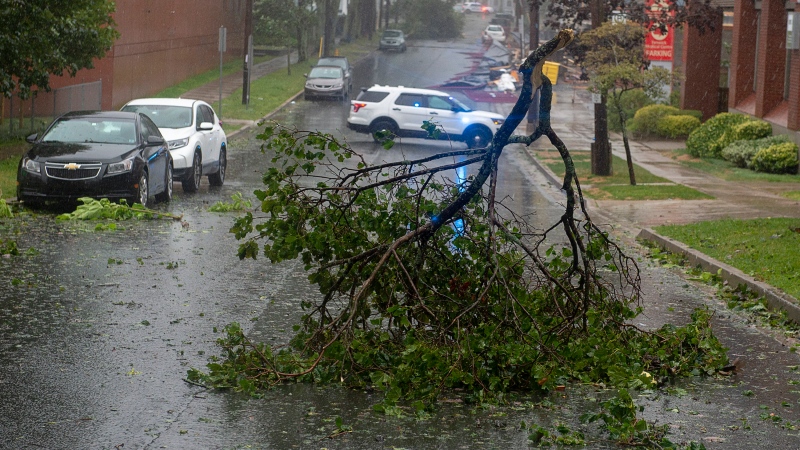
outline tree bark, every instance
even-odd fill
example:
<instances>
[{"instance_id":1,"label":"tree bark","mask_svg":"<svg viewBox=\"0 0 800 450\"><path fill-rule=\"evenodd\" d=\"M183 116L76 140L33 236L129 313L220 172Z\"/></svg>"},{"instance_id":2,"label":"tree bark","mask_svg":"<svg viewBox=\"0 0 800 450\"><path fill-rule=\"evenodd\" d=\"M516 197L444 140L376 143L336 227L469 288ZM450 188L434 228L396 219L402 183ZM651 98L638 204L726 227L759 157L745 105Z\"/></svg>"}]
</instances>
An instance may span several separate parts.
<instances>
[{"instance_id":1,"label":"tree bark","mask_svg":"<svg viewBox=\"0 0 800 450\"><path fill-rule=\"evenodd\" d=\"M606 97L603 95L600 103L595 104L594 110L595 114L595 141L592 145L591 170L593 175L608 176L612 175L612 170L611 147L608 139ZM591 0L591 14L592 28L599 28L605 20L605 4L603 0Z\"/></svg>"}]
</instances>

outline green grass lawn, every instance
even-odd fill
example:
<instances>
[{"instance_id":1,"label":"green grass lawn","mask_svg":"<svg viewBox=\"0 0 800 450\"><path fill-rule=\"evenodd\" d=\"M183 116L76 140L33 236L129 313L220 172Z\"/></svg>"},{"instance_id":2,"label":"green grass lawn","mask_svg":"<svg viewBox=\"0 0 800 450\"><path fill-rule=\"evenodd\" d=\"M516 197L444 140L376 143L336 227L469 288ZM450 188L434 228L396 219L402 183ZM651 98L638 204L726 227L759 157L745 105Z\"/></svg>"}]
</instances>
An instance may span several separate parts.
<instances>
[{"instance_id":1,"label":"green grass lawn","mask_svg":"<svg viewBox=\"0 0 800 450\"><path fill-rule=\"evenodd\" d=\"M699 158L690 155L686 149L673 150L670 155L672 159L677 161L684 165L697 169L722 179L729 181L737 181L746 182L751 181L784 182L791 182L800 183L800 176L787 174L773 174L757 172L749 169L736 167L726 160L711 158Z\"/></svg>"},{"instance_id":2,"label":"green grass lawn","mask_svg":"<svg viewBox=\"0 0 800 450\"><path fill-rule=\"evenodd\" d=\"M0 160L0 198L5 199L16 197L16 179L17 167L19 163L20 156L13 156Z\"/></svg>"},{"instance_id":3,"label":"green grass lawn","mask_svg":"<svg viewBox=\"0 0 800 450\"><path fill-rule=\"evenodd\" d=\"M800 300L800 219L771 218L748 220L723 220L684 225L670 225L654 227L658 233L679 241L711 257L737 268L759 280L781 289Z\"/></svg>"},{"instance_id":4,"label":"green grass lawn","mask_svg":"<svg viewBox=\"0 0 800 450\"><path fill-rule=\"evenodd\" d=\"M588 152L572 152L571 154L581 186L590 186L583 191L587 196L598 199L627 200L648 200L681 199L687 200L702 199L714 198L684 185L670 184L669 180L656 176L638 165L634 165L634 172L636 177L637 185L631 187L626 161L613 155L612 166L613 175L606 177L598 176L591 174L591 160ZM538 151L535 156L545 164L559 177L563 177L565 171L563 163L558 151Z\"/></svg>"},{"instance_id":5,"label":"green grass lawn","mask_svg":"<svg viewBox=\"0 0 800 450\"><path fill-rule=\"evenodd\" d=\"M780 194L783 196L792 200L796 200L800 201L800 191L790 191Z\"/></svg>"}]
</instances>

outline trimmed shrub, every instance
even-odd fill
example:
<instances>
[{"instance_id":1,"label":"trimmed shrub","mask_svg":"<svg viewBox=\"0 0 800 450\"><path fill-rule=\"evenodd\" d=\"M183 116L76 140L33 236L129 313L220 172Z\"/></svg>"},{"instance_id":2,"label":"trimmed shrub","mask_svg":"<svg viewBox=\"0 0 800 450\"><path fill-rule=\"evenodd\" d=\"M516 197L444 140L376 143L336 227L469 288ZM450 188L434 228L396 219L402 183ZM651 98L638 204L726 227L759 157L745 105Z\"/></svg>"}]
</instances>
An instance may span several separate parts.
<instances>
[{"instance_id":1,"label":"trimmed shrub","mask_svg":"<svg viewBox=\"0 0 800 450\"><path fill-rule=\"evenodd\" d=\"M629 123L634 116L637 110L654 103L643 90L638 89L622 92L620 100L621 106L625 112ZM607 103L607 115L608 129L612 131L619 132L622 130L618 110L612 100Z\"/></svg>"},{"instance_id":2,"label":"trimmed shrub","mask_svg":"<svg viewBox=\"0 0 800 450\"><path fill-rule=\"evenodd\" d=\"M759 172L778 173L796 173L798 168L798 146L792 142L787 142L772 145L764 149L758 151L753 158L751 164L753 169Z\"/></svg>"},{"instance_id":3,"label":"trimmed shrub","mask_svg":"<svg viewBox=\"0 0 800 450\"><path fill-rule=\"evenodd\" d=\"M681 110L675 115L687 115L695 117L699 120L702 121L703 115L702 111L698 110Z\"/></svg>"},{"instance_id":4,"label":"trimmed shrub","mask_svg":"<svg viewBox=\"0 0 800 450\"><path fill-rule=\"evenodd\" d=\"M689 135L686 144L688 152L694 156L720 158L722 149L735 140L732 135L734 133L729 133L735 126L751 120L749 117L741 114L727 113L720 113L713 117L697 128Z\"/></svg>"},{"instance_id":5,"label":"trimmed shrub","mask_svg":"<svg viewBox=\"0 0 800 450\"><path fill-rule=\"evenodd\" d=\"M775 144L791 142L788 136L784 135L777 135L760 139L750 140L742 140L736 141L724 148L721 154L723 158L738 167L745 168L750 167L751 161L755 155L759 151Z\"/></svg>"},{"instance_id":6,"label":"trimmed shrub","mask_svg":"<svg viewBox=\"0 0 800 450\"><path fill-rule=\"evenodd\" d=\"M629 123L628 129L633 133L639 135L659 135L658 126L663 117L677 114L680 110L672 106L661 104L654 104L643 107L636 112L633 118Z\"/></svg>"},{"instance_id":7,"label":"trimmed shrub","mask_svg":"<svg viewBox=\"0 0 800 450\"><path fill-rule=\"evenodd\" d=\"M661 118L657 125L657 134L661 136L671 138L673 139L687 136L693 131L701 125L700 119L690 115L669 115Z\"/></svg>"},{"instance_id":8,"label":"trimmed shrub","mask_svg":"<svg viewBox=\"0 0 800 450\"><path fill-rule=\"evenodd\" d=\"M732 131L732 135L733 141L744 140L752 140L764 138L772 135L772 127L770 123L763 120L759 120L751 120L740 124L734 127Z\"/></svg>"}]
</instances>

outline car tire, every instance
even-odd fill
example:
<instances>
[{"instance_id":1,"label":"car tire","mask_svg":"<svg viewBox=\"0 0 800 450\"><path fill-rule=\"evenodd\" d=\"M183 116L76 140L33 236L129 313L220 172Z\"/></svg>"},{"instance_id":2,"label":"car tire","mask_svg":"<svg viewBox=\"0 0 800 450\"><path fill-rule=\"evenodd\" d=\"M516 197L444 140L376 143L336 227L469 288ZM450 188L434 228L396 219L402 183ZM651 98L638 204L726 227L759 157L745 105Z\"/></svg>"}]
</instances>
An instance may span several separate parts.
<instances>
[{"instance_id":1,"label":"car tire","mask_svg":"<svg viewBox=\"0 0 800 450\"><path fill-rule=\"evenodd\" d=\"M396 124L392 121L387 119L379 119L373 123L370 127L370 131L375 142L382 144L391 138L396 137L398 132L398 128ZM384 137L380 137L376 134L381 131L388 131L390 134L390 136Z\"/></svg>"},{"instance_id":2,"label":"car tire","mask_svg":"<svg viewBox=\"0 0 800 450\"><path fill-rule=\"evenodd\" d=\"M169 161L165 176L165 186L163 191L155 196L157 202L162 202L167 203L171 201L173 193L173 163Z\"/></svg>"},{"instance_id":3,"label":"car tire","mask_svg":"<svg viewBox=\"0 0 800 450\"><path fill-rule=\"evenodd\" d=\"M196 192L199 188L200 182L202 175L202 169L200 153L195 151L192 164L189 175L186 179L182 180L182 187L185 192Z\"/></svg>"},{"instance_id":4,"label":"car tire","mask_svg":"<svg viewBox=\"0 0 800 450\"><path fill-rule=\"evenodd\" d=\"M226 151L225 147L220 148L219 161L219 167L217 172L209 175L208 179L211 186L222 186L225 179L225 175L227 164Z\"/></svg>"},{"instance_id":5,"label":"car tire","mask_svg":"<svg viewBox=\"0 0 800 450\"><path fill-rule=\"evenodd\" d=\"M468 148L484 148L489 145L493 136L490 130L483 126L476 126L467 130L463 137Z\"/></svg>"},{"instance_id":6,"label":"car tire","mask_svg":"<svg viewBox=\"0 0 800 450\"><path fill-rule=\"evenodd\" d=\"M405 44L404 44L401 49L401 52L405 52L407 48Z\"/></svg>"},{"instance_id":7,"label":"car tire","mask_svg":"<svg viewBox=\"0 0 800 450\"><path fill-rule=\"evenodd\" d=\"M148 208L150 207L150 197L149 190L148 173L146 170L142 170L139 178L138 185L137 194L134 198L130 199L130 205L137 203L141 204L143 207Z\"/></svg>"}]
</instances>

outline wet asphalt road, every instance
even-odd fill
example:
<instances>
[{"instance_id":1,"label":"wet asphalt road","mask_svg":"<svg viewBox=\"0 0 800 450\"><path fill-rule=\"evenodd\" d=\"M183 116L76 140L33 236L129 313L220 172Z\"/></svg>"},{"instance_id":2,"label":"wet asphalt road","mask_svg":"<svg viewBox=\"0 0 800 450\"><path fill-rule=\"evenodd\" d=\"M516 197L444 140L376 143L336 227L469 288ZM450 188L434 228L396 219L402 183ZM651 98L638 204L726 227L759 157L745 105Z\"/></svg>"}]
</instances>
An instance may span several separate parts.
<instances>
[{"instance_id":1,"label":"wet asphalt road","mask_svg":"<svg viewBox=\"0 0 800 450\"><path fill-rule=\"evenodd\" d=\"M522 398L512 408L477 410L456 402L446 402L429 421L388 418L371 412L380 394L300 385L280 387L255 400L230 392L208 391L183 381L187 368L204 368L209 356L218 353L215 330L239 321L253 339L283 343L299 315L299 300L315 295L299 265L237 259L236 241L228 231L236 215L207 212L215 201L228 201L236 191L251 199L269 162L260 152L253 131L231 138L228 177L223 188L213 189L205 182L198 194L184 195L177 184L174 202L158 207L183 217L183 223L175 221L122 222L123 230L95 233L91 224L55 222L53 214L28 215L0 222L0 239L13 238L26 255L0 259L0 449L100 449L475 448L528 448L526 432L518 428L521 421L551 426L558 420L586 433L592 448L613 448L594 427L580 426L575 418L609 392L593 387L575 386L539 405L536 398ZM714 325L733 356L748 362L739 376L714 380L685 380L676 385L679 396L654 395L646 403L646 418L673 425L673 441L702 440L708 449L800 448L797 435L799 396L795 388L797 357L778 341L710 300L707 291L688 282L675 271L651 267L642 259L647 311L638 320L640 327L655 328L666 322L683 323L694 306L709 305L719 311ZM470 65L463 56L480 49L478 33L487 21L474 15L468 19L467 38L456 43L417 42L405 54L377 54L356 65L355 87L376 83L427 86L443 82ZM370 161L426 155L447 147L448 143L405 140L389 152L345 128L346 104L297 101L272 118L286 124L341 134ZM535 212L534 222L550 223L559 212L558 193L532 167L524 149L508 147L503 157L500 190L517 212ZM355 430L331 440L336 416ZM503 105L482 105L503 110Z\"/></svg>"}]
</instances>

